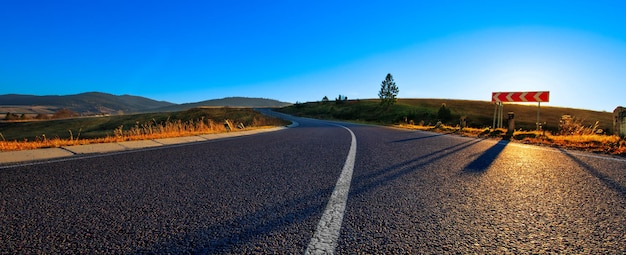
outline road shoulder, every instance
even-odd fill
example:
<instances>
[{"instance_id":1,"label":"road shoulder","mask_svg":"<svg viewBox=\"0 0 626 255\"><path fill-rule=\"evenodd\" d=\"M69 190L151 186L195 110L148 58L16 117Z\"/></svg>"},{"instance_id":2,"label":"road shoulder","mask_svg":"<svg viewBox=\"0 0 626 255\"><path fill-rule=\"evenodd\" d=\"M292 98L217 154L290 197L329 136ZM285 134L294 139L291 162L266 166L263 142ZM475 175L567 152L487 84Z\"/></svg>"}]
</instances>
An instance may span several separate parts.
<instances>
[{"instance_id":1,"label":"road shoulder","mask_svg":"<svg viewBox=\"0 0 626 255\"><path fill-rule=\"evenodd\" d=\"M105 153L124 151L148 148L199 142L220 139L243 136L282 130L294 125L286 127L278 127L263 129L248 130L235 132L179 137L148 140L129 141L123 142L94 144L67 146L56 148L47 148L31 150L16 151L0 152L0 165L21 163L70 157L78 155Z\"/></svg>"}]
</instances>

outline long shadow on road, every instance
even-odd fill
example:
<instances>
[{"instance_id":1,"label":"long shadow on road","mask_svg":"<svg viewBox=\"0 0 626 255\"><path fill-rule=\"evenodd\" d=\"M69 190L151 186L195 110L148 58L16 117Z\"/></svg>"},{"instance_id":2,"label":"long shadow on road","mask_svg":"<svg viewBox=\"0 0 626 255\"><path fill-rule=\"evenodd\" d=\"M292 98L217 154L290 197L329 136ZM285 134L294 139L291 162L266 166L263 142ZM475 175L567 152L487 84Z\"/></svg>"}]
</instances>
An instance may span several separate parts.
<instances>
[{"instance_id":1,"label":"long shadow on road","mask_svg":"<svg viewBox=\"0 0 626 255\"><path fill-rule=\"evenodd\" d=\"M290 200L277 202L269 204L250 213L214 224L191 232L166 241L157 247L153 247L149 250L141 249L136 251L136 253L173 253L182 253L203 254L221 254L237 252L236 249L250 247L254 241L264 236L288 227L305 221L316 215L321 214L326 205L324 201L318 198L329 197L332 192L333 187L321 190L318 192ZM300 246L306 247L308 240Z\"/></svg>"},{"instance_id":2,"label":"long shadow on road","mask_svg":"<svg viewBox=\"0 0 626 255\"><path fill-rule=\"evenodd\" d=\"M420 166L425 166L450 155L467 148L482 141L483 140L468 140L468 141L438 150L425 155L384 168L370 174L357 177L353 181L353 188L350 193L352 195L360 194L384 185L403 176L420 169Z\"/></svg>"},{"instance_id":3,"label":"long shadow on road","mask_svg":"<svg viewBox=\"0 0 626 255\"><path fill-rule=\"evenodd\" d=\"M486 171L489 167L497 158L504 149L509 142L509 141L505 140L501 140L501 141L495 144L490 148L469 164L464 168L463 172L470 173L482 173Z\"/></svg>"},{"instance_id":4,"label":"long shadow on road","mask_svg":"<svg viewBox=\"0 0 626 255\"><path fill-rule=\"evenodd\" d=\"M620 193L624 196L626 196L626 186L625 186L614 180L613 180L608 176L602 173L596 169L581 160L568 152L568 151L563 149L559 149L561 152L583 168L589 173L600 180L608 187Z\"/></svg>"},{"instance_id":5,"label":"long shadow on road","mask_svg":"<svg viewBox=\"0 0 626 255\"><path fill-rule=\"evenodd\" d=\"M435 134L433 135L424 136L418 137L405 139L393 141L391 142L395 143L406 142L418 140L424 139L437 137L447 135L445 134Z\"/></svg>"}]
</instances>

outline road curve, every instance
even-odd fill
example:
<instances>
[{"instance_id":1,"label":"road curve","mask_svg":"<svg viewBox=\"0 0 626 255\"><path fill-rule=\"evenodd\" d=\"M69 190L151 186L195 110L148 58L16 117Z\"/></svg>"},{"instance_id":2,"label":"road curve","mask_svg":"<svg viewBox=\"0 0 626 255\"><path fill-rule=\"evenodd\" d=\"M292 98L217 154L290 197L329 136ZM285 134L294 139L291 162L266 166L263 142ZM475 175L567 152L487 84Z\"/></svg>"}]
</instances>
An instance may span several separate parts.
<instances>
[{"instance_id":1,"label":"road curve","mask_svg":"<svg viewBox=\"0 0 626 255\"><path fill-rule=\"evenodd\" d=\"M352 127L357 137L359 145L351 190L337 249L338 254L444 254L448 253L509 254L563 253L568 254L623 254L626 250L626 159L511 143L421 132L394 130L370 126Z\"/></svg>"},{"instance_id":2,"label":"road curve","mask_svg":"<svg viewBox=\"0 0 626 255\"><path fill-rule=\"evenodd\" d=\"M72 160L5 168L0 173L0 251L11 253L87 253L91 254L134 253L302 253L308 244L340 174L350 147L351 135L342 128L322 122L303 120L298 128L244 137L189 144L185 146L157 148Z\"/></svg>"},{"instance_id":3,"label":"road curve","mask_svg":"<svg viewBox=\"0 0 626 255\"><path fill-rule=\"evenodd\" d=\"M183 146L161 147L62 161L2 168L0 172L0 249L3 253L80 253L99 254L122 253L269 254L303 254L312 241L346 164L353 142L357 144L342 220L333 251L338 254L360 254L531 253L626 253L626 159L493 141L364 125L343 124L348 130L329 122L298 118L299 127L250 136L195 143Z\"/></svg>"}]
</instances>

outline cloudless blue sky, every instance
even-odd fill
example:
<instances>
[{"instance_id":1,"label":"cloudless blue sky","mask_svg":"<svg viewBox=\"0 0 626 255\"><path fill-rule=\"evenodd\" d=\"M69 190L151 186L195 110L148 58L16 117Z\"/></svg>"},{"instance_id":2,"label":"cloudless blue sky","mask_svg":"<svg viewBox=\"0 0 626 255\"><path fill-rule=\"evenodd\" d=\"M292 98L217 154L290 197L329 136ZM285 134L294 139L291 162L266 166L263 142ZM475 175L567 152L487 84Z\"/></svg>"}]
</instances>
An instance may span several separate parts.
<instances>
[{"instance_id":1,"label":"cloudless blue sky","mask_svg":"<svg viewBox=\"0 0 626 255\"><path fill-rule=\"evenodd\" d=\"M290 102L317 101L326 96L333 100L339 93L351 99L375 98L387 73L391 73L400 89L400 98L446 98L490 101L492 91L551 91L550 102L542 105L612 111L617 105L626 105L626 1L346 1L125 1L105 0L48 1L2 0L0 6L0 94L64 95L95 91L119 95L130 94L178 103L194 102L231 96L264 97Z\"/></svg>"}]
</instances>

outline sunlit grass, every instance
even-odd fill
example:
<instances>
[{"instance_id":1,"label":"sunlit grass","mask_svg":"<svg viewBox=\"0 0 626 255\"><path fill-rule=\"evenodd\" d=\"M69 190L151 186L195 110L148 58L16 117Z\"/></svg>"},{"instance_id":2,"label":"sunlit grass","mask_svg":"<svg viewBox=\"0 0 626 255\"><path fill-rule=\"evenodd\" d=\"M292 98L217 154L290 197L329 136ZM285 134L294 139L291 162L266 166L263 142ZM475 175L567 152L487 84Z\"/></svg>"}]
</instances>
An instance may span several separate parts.
<instances>
[{"instance_id":1,"label":"sunlit grass","mask_svg":"<svg viewBox=\"0 0 626 255\"><path fill-rule=\"evenodd\" d=\"M523 138L522 141L532 144L538 144L566 148L578 149L596 152L603 152L621 155L626 155L626 141L615 135L599 135L595 134L579 135L553 135L548 133L544 136L528 137Z\"/></svg>"},{"instance_id":2,"label":"sunlit grass","mask_svg":"<svg viewBox=\"0 0 626 255\"><path fill-rule=\"evenodd\" d=\"M626 155L626 140L622 139L618 136L614 135L588 134L582 135L554 135L549 132L533 131L515 131L510 140L523 143L575 149L596 152L601 152L619 155ZM498 129L492 130L488 129L468 128L464 128L442 125L438 126L402 124L393 126L407 129L427 131L442 133L452 133L470 137L484 137L503 138L506 133L506 129Z\"/></svg>"},{"instance_id":3,"label":"sunlit grass","mask_svg":"<svg viewBox=\"0 0 626 255\"><path fill-rule=\"evenodd\" d=\"M67 146L103 143L108 143L129 141L144 140L178 137L241 131L246 130L262 129L285 125L287 123L282 120L261 116L252 118L250 125L246 126L242 123L227 119L223 122L216 122L210 119L200 118L200 119L184 121L180 120L169 120L162 122L158 122L154 120L142 123L136 122L132 127L119 126L112 131L112 135L107 134L103 137L89 138L80 138L81 129L74 131L68 128L69 138L58 138L60 137L49 138L44 134L33 139L11 140L6 140L0 132L0 151L6 151L27 150L43 148L57 148ZM225 123L228 123L229 129L226 128Z\"/></svg>"},{"instance_id":4,"label":"sunlit grass","mask_svg":"<svg viewBox=\"0 0 626 255\"><path fill-rule=\"evenodd\" d=\"M8 141L0 140L0 151L8 151L29 150L43 148L57 148L67 146L100 143L118 142L123 141L114 137L105 137L103 138L81 139L63 139L59 138L47 139L44 138L33 141L26 140L16 141L18 140Z\"/></svg>"},{"instance_id":5,"label":"sunlit grass","mask_svg":"<svg viewBox=\"0 0 626 255\"><path fill-rule=\"evenodd\" d=\"M67 146L103 143L108 143L129 141L144 140L178 137L220 133L269 128L276 126L259 126L247 127L243 129L234 128L228 132L223 125L204 125L196 123L180 123L182 122L168 123L162 125L147 125L135 126L128 130L124 130L122 126L115 130L115 136L108 136L100 138L92 138L84 139L80 138L72 139L66 139L56 138L48 139L44 136L33 141L26 140L16 141L18 140L10 141L0 140L0 151L6 151L27 150L43 148L57 148Z\"/></svg>"}]
</instances>

